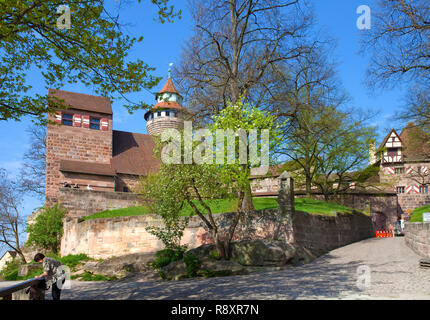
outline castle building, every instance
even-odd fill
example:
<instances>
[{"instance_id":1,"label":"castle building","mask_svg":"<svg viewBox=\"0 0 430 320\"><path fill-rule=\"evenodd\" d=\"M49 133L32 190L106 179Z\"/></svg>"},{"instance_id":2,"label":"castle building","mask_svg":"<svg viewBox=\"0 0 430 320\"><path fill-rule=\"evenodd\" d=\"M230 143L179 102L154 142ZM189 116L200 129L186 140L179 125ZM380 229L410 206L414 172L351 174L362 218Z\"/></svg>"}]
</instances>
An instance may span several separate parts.
<instances>
[{"instance_id":1,"label":"castle building","mask_svg":"<svg viewBox=\"0 0 430 320\"><path fill-rule=\"evenodd\" d=\"M153 157L155 144L152 136L157 135L165 128L182 128L185 109L181 104L183 99L169 77L160 92L156 94L157 104L145 113L146 126L148 134L144 134L113 130L113 114L110 100L107 98L59 90L49 90L49 101L61 101L61 105L68 107L57 111L55 115L48 115L46 146L46 186L45 190L46 202L52 204L58 201L59 189L65 187L94 190L126 192L132 191L137 185L140 177L157 171L160 165L159 161Z\"/></svg>"},{"instance_id":2,"label":"castle building","mask_svg":"<svg viewBox=\"0 0 430 320\"><path fill-rule=\"evenodd\" d=\"M430 196L429 192L430 178L430 144L426 135L422 129L410 122L399 135L394 128L389 132L382 142L378 150L380 161L380 182L389 185L398 194L399 204L402 210L401 214L408 214L414 209L418 207L430 204Z\"/></svg>"}]
</instances>

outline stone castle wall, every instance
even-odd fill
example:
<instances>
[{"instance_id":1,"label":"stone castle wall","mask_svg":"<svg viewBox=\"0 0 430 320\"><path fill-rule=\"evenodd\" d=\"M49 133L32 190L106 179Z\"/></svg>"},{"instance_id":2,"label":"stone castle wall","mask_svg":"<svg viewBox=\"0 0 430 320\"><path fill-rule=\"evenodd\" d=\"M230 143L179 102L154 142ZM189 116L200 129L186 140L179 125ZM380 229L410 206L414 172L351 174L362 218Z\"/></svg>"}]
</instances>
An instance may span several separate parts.
<instances>
[{"instance_id":1,"label":"stone castle wall","mask_svg":"<svg viewBox=\"0 0 430 320\"><path fill-rule=\"evenodd\" d=\"M373 222L370 217L361 213L345 214L336 214L336 216L317 215L300 212L296 212L293 216L294 239L296 244L306 247L315 254L320 255L336 248L368 238L375 237Z\"/></svg>"},{"instance_id":2,"label":"stone castle wall","mask_svg":"<svg viewBox=\"0 0 430 320\"><path fill-rule=\"evenodd\" d=\"M278 209L257 211L242 217L235 233L234 241L249 239L276 239L291 243L295 241L299 244L307 247L317 254L321 254L333 249L374 235L371 218L360 214L342 215L329 217L296 212L293 217L293 226L286 217L278 213ZM64 233L61 244L61 255L84 253L95 258L105 258L140 252L153 252L163 248L162 243L145 229L149 226L161 226L162 222L159 217L152 215L122 217L106 219L93 219L85 221L77 218L66 218L64 224ZM183 241L190 249L203 244L213 243L212 237L207 228L198 217L192 217L184 233ZM220 226L221 234L229 227L234 213L216 214L214 217Z\"/></svg>"},{"instance_id":3,"label":"stone castle wall","mask_svg":"<svg viewBox=\"0 0 430 320\"><path fill-rule=\"evenodd\" d=\"M58 198L60 204L68 210L67 217L85 217L101 211L108 210L117 209L139 205L139 195L127 192L111 192L91 190L67 188L60 188Z\"/></svg>"},{"instance_id":4,"label":"stone castle wall","mask_svg":"<svg viewBox=\"0 0 430 320\"><path fill-rule=\"evenodd\" d=\"M406 222L405 225L405 243L414 251L421 256L430 258L430 222Z\"/></svg>"},{"instance_id":5,"label":"stone castle wall","mask_svg":"<svg viewBox=\"0 0 430 320\"><path fill-rule=\"evenodd\" d=\"M416 208L427 205L430 205L430 194L424 194L426 193L418 194L408 194L404 193L402 194L398 194L398 198L399 208L401 214L408 215Z\"/></svg>"}]
</instances>

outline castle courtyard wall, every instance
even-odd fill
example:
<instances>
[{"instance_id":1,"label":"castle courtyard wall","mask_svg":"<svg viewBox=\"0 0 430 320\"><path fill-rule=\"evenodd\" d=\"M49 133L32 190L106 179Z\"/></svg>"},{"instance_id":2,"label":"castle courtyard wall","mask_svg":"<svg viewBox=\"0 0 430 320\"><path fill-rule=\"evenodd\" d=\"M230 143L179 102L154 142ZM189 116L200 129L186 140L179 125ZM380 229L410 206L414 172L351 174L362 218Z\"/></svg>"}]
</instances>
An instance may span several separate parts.
<instances>
[{"instance_id":1,"label":"castle courtyard wall","mask_svg":"<svg viewBox=\"0 0 430 320\"><path fill-rule=\"evenodd\" d=\"M406 222L405 225L405 241L406 245L410 247L414 251L421 256L430 258L430 222Z\"/></svg>"},{"instance_id":2,"label":"castle courtyard wall","mask_svg":"<svg viewBox=\"0 0 430 320\"><path fill-rule=\"evenodd\" d=\"M329 216L312 215L301 212L295 212L291 224L287 218L278 212L277 209L255 211L242 217L235 233L234 241L249 239L262 239L279 240L302 245L318 255L338 247L374 236L373 225L370 217L360 214L356 214ZM64 222L64 232L61 244L61 255L84 253L93 258L104 258L142 252L154 252L163 248L161 241L147 231L147 226L162 226L162 221L158 216L150 215L85 220L77 218L66 218ZM211 234L199 217L192 217L184 233L182 242L192 248L213 242ZM215 219L220 226L221 234L225 232L231 224L234 213L216 214Z\"/></svg>"}]
</instances>

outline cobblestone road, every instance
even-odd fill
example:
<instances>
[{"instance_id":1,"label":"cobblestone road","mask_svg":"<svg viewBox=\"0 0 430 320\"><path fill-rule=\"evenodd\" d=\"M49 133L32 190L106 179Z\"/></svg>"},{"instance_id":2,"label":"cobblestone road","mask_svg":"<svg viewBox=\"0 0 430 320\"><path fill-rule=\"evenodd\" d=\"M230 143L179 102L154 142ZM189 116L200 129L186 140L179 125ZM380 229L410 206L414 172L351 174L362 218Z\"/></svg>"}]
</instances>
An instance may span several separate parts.
<instances>
[{"instance_id":1,"label":"cobblestone road","mask_svg":"<svg viewBox=\"0 0 430 320\"><path fill-rule=\"evenodd\" d=\"M392 238L380 239L372 238L334 250L311 263L300 267L293 267L279 271L270 272L241 276L190 280L174 282L126 282L122 281L114 282L82 282L72 281L70 289L63 291L62 299L430 299L430 270L420 269L418 265L420 257L404 244L404 238ZM369 266L371 273L371 285L369 289L361 290L357 289L357 270L358 266Z\"/></svg>"}]
</instances>

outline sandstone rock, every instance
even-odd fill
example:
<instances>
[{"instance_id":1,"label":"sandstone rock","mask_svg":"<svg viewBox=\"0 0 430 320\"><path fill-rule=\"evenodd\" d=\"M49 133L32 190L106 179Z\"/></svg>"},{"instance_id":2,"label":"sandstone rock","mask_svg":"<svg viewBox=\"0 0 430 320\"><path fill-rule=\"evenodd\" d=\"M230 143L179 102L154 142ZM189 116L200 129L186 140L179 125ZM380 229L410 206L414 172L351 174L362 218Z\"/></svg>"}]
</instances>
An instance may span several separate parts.
<instances>
[{"instance_id":1,"label":"sandstone rock","mask_svg":"<svg viewBox=\"0 0 430 320\"><path fill-rule=\"evenodd\" d=\"M199 260L209 257L211 252L215 250L216 250L216 248L214 244L205 244L198 247L191 249L187 251L187 254L195 255Z\"/></svg>"},{"instance_id":2,"label":"sandstone rock","mask_svg":"<svg viewBox=\"0 0 430 320\"><path fill-rule=\"evenodd\" d=\"M201 263L200 269L204 271L208 271L216 275L240 275L248 273L245 267L238 263L230 260L217 260L209 258L205 258L200 261ZM199 272L203 275L205 275L204 272Z\"/></svg>"},{"instance_id":3,"label":"sandstone rock","mask_svg":"<svg viewBox=\"0 0 430 320\"><path fill-rule=\"evenodd\" d=\"M238 242L232 243L232 259L242 265L249 266L283 266L294 258L296 250L292 245L280 241L258 240L245 240Z\"/></svg>"},{"instance_id":4,"label":"sandstone rock","mask_svg":"<svg viewBox=\"0 0 430 320\"><path fill-rule=\"evenodd\" d=\"M81 269L92 273L101 275L110 276L124 276L129 273L139 272L143 272L151 270L150 264L155 258L155 253L136 253L127 255L109 258L101 262L91 261L87 262Z\"/></svg>"},{"instance_id":5,"label":"sandstone rock","mask_svg":"<svg viewBox=\"0 0 430 320\"><path fill-rule=\"evenodd\" d=\"M161 270L162 273L166 279L171 280L169 279L175 280L179 280L187 278L187 267L184 261L182 260L178 260L180 261L175 261L166 266L162 267Z\"/></svg>"},{"instance_id":6,"label":"sandstone rock","mask_svg":"<svg viewBox=\"0 0 430 320\"><path fill-rule=\"evenodd\" d=\"M295 246L296 254L292 262L294 263L292 264L299 265L306 264L311 262L317 258L317 255L313 253L308 249L304 247L300 246Z\"/></svg>"}]
</instances>

